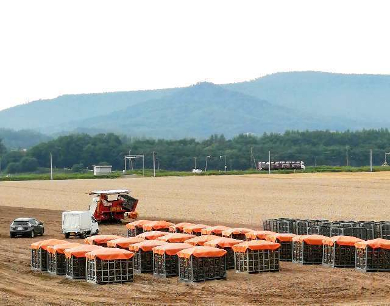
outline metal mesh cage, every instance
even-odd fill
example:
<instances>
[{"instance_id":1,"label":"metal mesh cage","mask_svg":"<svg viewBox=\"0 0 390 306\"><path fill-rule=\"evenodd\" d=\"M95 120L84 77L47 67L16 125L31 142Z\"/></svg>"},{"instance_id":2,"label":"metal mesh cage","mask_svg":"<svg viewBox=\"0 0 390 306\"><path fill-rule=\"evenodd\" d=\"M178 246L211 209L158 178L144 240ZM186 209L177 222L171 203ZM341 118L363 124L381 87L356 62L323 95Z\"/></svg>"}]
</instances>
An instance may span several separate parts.
<instances>
[{"instance_id":1,"label":"metal mesh cage","mask_svg":"<svg viewBox=\"0 0 390 306\"><path fill-rule=\"evenodd\" d=\"M279 249L280 257L280 261L292 261L292 241L279 241L279 239L278 239L275 241L281 245Z\"/></svg>"},{"instance_id":2,"label":"metal mesh cage","mask_svg":"<svg viewBox=\"0 0 390 306\"><path fill-rule=\"evenodd\" d=\"M98 284L111 283L115 283L132 282L134 277L133 272L133 258L128 259L108 260L102 260L98 258L93 259L86 259L86 273L87 281Z\"/></svg>"},{"instance_id":3,"label":"metal mesh cage","mask_svg":"<svg viewBox=\"0 0 390 306\"><path fill-rule=\"evenodd\" d=\"M65 275L66 273L66 269L65 254L55 253L48 253L47 268L48 272L53 274L60 275Z\"/></svg>"},{"instance_id":4,"label":"metal mesh cage","mask_svg":"<svg viewBox=\"0 0 390 306\"><path fill-rule=\"evenodd\" d=\"M137 273L149 273L153 272L153 259L154 261L153 255L153 251L144 251L140 248L136 253L135 251L134 260L134 272Z\"/></svg>"},{"instance_id":5,"label":"metal mesh cage","mask_svg":"<svg viewBox=\"0 0 390 306\"><path fill-rule=\"evenodd\" d=\"M34 270L47 271L47 261L48 253L47 251L40 248L38 249L32 249L31 252L31 268Z\"/></svg>"},{"instance_id":6,"label":"metal mesh cage","mask_svg":"<svg viewBox=\"0 0 390 306\"><path fill-rule=\"evenodd\" d=\"M390 223L384 222L380 224L380 238L381 238L385 239L390 240Z\"/></svg>"},{"instance_id":7,"label":"metal mesh cage","mask_svg":"<svg viewBox=\"0 0 390 306\"><path fill-rule=\"evenodd\" d=\"M361 270L366 272L371 271L390 271L390 250L379 248L374 249L368 246L364 249L360 248L356 248L356 266L355 264L356 269Z\"/></svg>"},{"instance_id":8,"label":"metal mesh cage","mask_svg":"<svg viewBox=\"0 0 390 306\"><path fill-rule=\"evenodd\" d=\"M70 258L66 258L66 276L73 279L85 279L86 277L86 258L84 257L76 257L72 255Z\"/></svg>"},{"instance_id":9,"label":"metal mesh cage","mask_svg":"<svg viewBox=\"0 0 390 306\"><path fill-rule=\"evenodd\" d=\"M161 277L169 277L178 276L179 266L178 268L179 264L178 256L176 255L169 255L165 254L161 255L156 253L154 253L153 274L153 275Z\"/></svg>"},{"instance_id":10,"label":"metal mesh cage","mask_svg":"<svg viewBox=\"0 0 390 306\"><path fill-rule=\"evenodd\" d=\"M179 279L183 281L192 282L204 281L208 280L221 279L226 279L226 261L225 256L219 257L204 257L200 258L192 256L189 258L179 258Z\"/></svg>"},{"instance_id":11,"label":"metal mesh cage","mask_svg":"<svg viewBox=\"0 0 390 306\"><path fill-rule=\"evenodd\" d=\"M293 241L293 256L292 261L296 263L307 264L321 264L322 262L323 250L323 246L321 245L311 245L304 242L297 241Z\"/></svg>"},{"instance_id":12,"label":"metal mesh cage","mask_svg":"<svg viewBox=\"0 0 390 306\"><path fill-rule=\"evenodd\" d=\"M339 245L335 243L333 246L325 245L323 247L323 264L332 267L338 267L342 268L355 267L355 246L347 246Z\"/></svg>"},{"instance_id":13,"label":"metal mesh cage","mask_svg":"<svg viewBox=\"0 0 390 306\"><path fill-rule=\"evenodd\" d=\"M244 252L235 252L235 268L237 272L244 272L255 273L262 272L279 271L280 267L279 262L280 257L279 256L279 250L252 250L248 249Z\"/></svg>"},{"instance_id":14,"label":"metal mesh cage","mask_svg":"<svg viewBox=\"0 0 390 306\"><path fill-rule=\"evenodd\" d=\"M127 237L134 237L138 235L143 233L144 232L142 227L134 227L136 228L128 229L127 230Z\"/></svg>"}]
</instances>

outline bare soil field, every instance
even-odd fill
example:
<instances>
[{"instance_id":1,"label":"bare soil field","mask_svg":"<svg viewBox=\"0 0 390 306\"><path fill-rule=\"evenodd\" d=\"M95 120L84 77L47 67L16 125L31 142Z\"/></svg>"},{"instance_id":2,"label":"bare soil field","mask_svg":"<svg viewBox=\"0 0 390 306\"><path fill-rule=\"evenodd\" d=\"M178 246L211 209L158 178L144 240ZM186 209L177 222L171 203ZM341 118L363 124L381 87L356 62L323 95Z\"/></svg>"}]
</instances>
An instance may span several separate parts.
<instances>
[{"instance_id":1,"label":"bare soil field","mask_svg":"<svg viewBox=\"0 0 390 306\"><path fill-rule=\"evenodd\" d=\"M190 284L181 283L176 279L156 279L151 275L136 275L134 283L98 286L81 281L71 281L63 277L30 271L30 244L42 237L9 239L9 224L15 217L32 216L41 219L45 224L45 239L64 237L60 234L61 224L61 211L71 209L83 210L88 208L90 198L86 193L92 189L127 188L140 200L139 207L140 218L165 219L173 221L193 221L209 224L239 225L260 229L262 219L283 216L307 218L352 219L390 220L390 208L387 202L389 191L390 173L383 173L266 175L198 177L133 178L106 180L0 182L0 297L2 305L27 304L31 305L48 304L76 305L81 304L212 304L367 304L390 304L390 273L363 273L350 269L332 269L319 266L305 266L289 263L281 263L281 272L250 275L229 271L227 280ZM125 234L124 225L101 225L102 234Z\"/></svg>"}]
</instances>

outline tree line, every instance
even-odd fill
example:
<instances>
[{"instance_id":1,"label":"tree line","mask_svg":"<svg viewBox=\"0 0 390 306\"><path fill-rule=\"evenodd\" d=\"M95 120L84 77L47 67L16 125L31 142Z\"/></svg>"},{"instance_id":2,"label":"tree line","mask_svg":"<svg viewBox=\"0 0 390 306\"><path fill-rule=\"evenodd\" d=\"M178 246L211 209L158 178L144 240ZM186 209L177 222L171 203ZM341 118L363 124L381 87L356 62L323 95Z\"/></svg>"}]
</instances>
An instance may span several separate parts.
<instances>
[{"instance_id":1,"label":"tree line","mask_svg":"<svg viewBox=\"0 0 390 306\"><path fill-rule=\"evenodd\" d=\"M222 135L213 135L204 140L189 139L171 140L138 138L116 135L111 133L92 136L85 134L73 134L38 144L27 150L7 150L0 139L0 156L2 169L10 173L35 171L39 167L48 168L50 164L50 152L53 157L53 163L56 168L71 168L75 171L80 171L87 168L91 169L92 165L109 164L116 170L122 170L124 166L124 156L128 154L145 154L145 168L152 168L152 152L156 152L157 166L165 170L181 170L188 171L195 167L196 158L197 168L204 169L207 160L209 170L224 170L226 156L227 170L244 170L255 168L255 161L268 161L268 151L271 151L272 160L301 160L310 166L320 165L343 166L363 166L369 164L369 151L373 149L373 159L374 165L381 165L384 160L384 152L390 152L390 133L388 129L378 130L346 131L342 132L322 131L287 131L283 134L273 133L266 133L260 136L242 134L228 140ZM142 160L134 160L133 167L138 169L142 167Z\"/></svg>"}]
</instances>

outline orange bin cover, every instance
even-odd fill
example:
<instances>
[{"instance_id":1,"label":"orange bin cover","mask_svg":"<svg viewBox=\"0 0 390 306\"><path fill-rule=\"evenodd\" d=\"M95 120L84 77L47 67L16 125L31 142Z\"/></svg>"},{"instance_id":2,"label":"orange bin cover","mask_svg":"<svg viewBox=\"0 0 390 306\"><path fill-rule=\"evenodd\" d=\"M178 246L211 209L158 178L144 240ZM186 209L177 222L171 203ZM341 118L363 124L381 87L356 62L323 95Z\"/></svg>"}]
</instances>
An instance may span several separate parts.
<instances>
[{"instance_id":1,"label":"orange bin cover","mask_svg":"<svg viewBox=\"0 0 390 306\"><path fill-rule=\"evenodd\" d=\"M198 246L203 246L205 242L210 241L214 239L220 238L219 236L213 235L204 235L200 236L197 236L193 238L186 240L185 243L188 243L195 246L200 245Z\"/></svg>"},{"instance_id":2,"label":"orange bin cover","mask_svg":"<svg viewBox=\"0 0 390 306\"><path fill-rule=\"evenodd\" d=\"M143 238L147 240L154 240L158 238L159 237L164 236L170 234L167 232L155 231L151 231L149 232L145 232L136 236L136 237Z\"/></svg>"},{"instance_id":3,"label":"orange bin cover","mask_svg":"<svg viewBox=\"0 0 390 306\"><path fill-rule=\"evenodd\" d=\"M168 243L163 241L157 240L146 240L135 244L129 245L129 250L132 251L136 252L141 249L141 250L146 252L148 251L152 251L154 247L155 247L166 244Z\"/></svg>"},{"instance_id":4,"label":"orange bin cover","mask_svg":"<svg viewBox=\"0 0 390 306\"><path fill-rule=\"evenodd\" d=\"M64 254L65 249L69 249L75 247L80 246L80 243L68 243L64 244L58 244L50 246L47 247L47 251L52 254L58 253L60 254Z\"/></svg>"},{"instance_id":5,"label":"orange bin cover","mask_svg":"<svg viewBox=\"0 0 390 306\"><path fill-rule=\"evenodd\" d=\"M298 235L293 238L293 241L305 242L306 244L313 245L323 245L323 240L327 238L329 238L328 237L320 235Z\"/></svg>"},{"instance_id":6,"label":"orange bin cover","mask_svg":"<svg viewBox=\"0 0 390 306\"><path fill-rule=\"evenodd\" d=\"M228 237L232 235L233 234L245 234L250 232L254 230L246 228L229 228L229 229L222 231L222 236Z\"/></svg>"},{"instance_id":7,"label":"orange bin cover","mask_svg":"<svg viewBox=\"0 0 390 306\"><path fill-rule=\"evenodd\" d=\"M166 241L166 242L175 243L180 243L192 238L196 236L190 234L176 233L171 233L157 238L157 240Z\"/></svg>"},{"instance_id":8,"label":"orange bin cover","mask_svg":"<svg viewBox=\"0 0 390 306\"><path fill-rule=\"evenodd\" d=\"M390 240L382 239L383 238L378 238L373 240L363 241L357 242L355 245L356 248L361 248L365 249L368 246L374 249L380 248L383 249L390 249Z\"/></svg>"},{"instance_id":9,"label":"orange bin cover","mask_svg":"<svg viewBox=\"0 0 390 306\"><path fill-rule=\"evenodd\" d=\"M137 243L144 241L144 238L138 237L123 237L121 238L120 238L108 241L107 244L108 247L114 248L119 246L120 247L126 249L130 246L129 245Z\"/></svg>"},{"instance_id":10,"label":"orange bin cover","mask_svg":"<svg viewBox=\"0 0 390 306\"><path fill-rule=\"evenodd\" d=\"M31 249L37 249L41 248L45 250L47 250L47 247L50 246L58 244L62 244L69 243L68 241L56 239L47 239L49 240L44 240L36 242L32 244L31 245Z\"/></svg>"},{"instance_id":11,"label":"orange bin cover","mask_svg":"<svg viewBox=\"0 0 390 306\"><path fill-rule=\"evenodd\" d=\"M194 224L187 226L183 227L183 232L191 234L194 233L201 233L201 231L204 227L205 228L209 226L202 224Z\"/></svg>"},{"instance_id":12,"label":"orange bin cover","mask_svg":"<svg viewBox=\"0 0 390 306\"><path fill-rule=\"evenodd\" d=\"M200 258L201 257L220 257L224 256L227 252L226 250L216 248L207 246L196 246L191 248L185 249L177 253L178 256L182 258L189 258L192 256Z\"/></svg>"},{"instance_id":13,"label":"orange bin cover","mask_svg":"<svg viewBox=\"0 0 390 306\"><path fill-rule=\"evenodd\" d=\"M267 235L266 240L273 242L292 242L293 238L297 235L289 233L288 233L275 233L277 234Z\"/></svg>"},{"instance_id":14,"label":"orange bin cover","mask_svg":"<svg viewBox=\"0 0 390 306\"><path fill-rule=\"evenodd\" d=\"M249 241L246 241L239 244L234 245L232 248L234 252L238 252L242 253L247 251L248 249L253 250L276 250L281 246L279 245L281 244L263 240L253 240Z\"/></svg>"},{"instance_id":15,"label":"orange bin cover","mask_svg":"<svg viewBox=\"0 0 390 306\"><path fill-rule=\"evenodd\" d=\"M92 259L98 258L102 260L115 260L124 259L124 260L132 258L135 254L131 252L126 250L115 248L101 248L89 252L85 254L86 258L90 259L94 260Z\"/></svg>"},{"instance_id":16,"label":"orange bin cover","mask_svg":"<svg viewBox=\"0 0 390 306\"><path fill-rule=\"evenodd\" d=\"M149 231L163 229L169 228L173 223L165 221L152 221L148 223L145 223L143 226L143 228L144 230Z\"/></svg>"},{"instance_id":17,"label":"orange bin cover","mask_svg":"<svg viewBox=\"0 0 390 306\"><path fill-rule=\"evenodd\" d=\"M170 256L175 255L180 251L188 248L192 248L194 246L186 243L169 243L167 244L166 244L159 246L153 248L153 253L155 253L161 255L165 254L170 255Z\"/></svg>"},{"instance_id":18,"label":"orange bin cover","mask_svg":"<svg viewBox=\"0 0 390 306\"><path fill-rule=\"evenodd\" d=\"M267 236L272 235L277 233L270 231L252 231L245 234L246 238L252 240L260 239L261 240L265 240Z\"/></svg>"},{"instance_id":19,"label":"orange bin cover","mask_svg":"<svg viewBox=\"0 0 390 306\"><path fill-rule=\"evenodd\" d=\"M230 228L225 226L219 225L217 226L207 227L202 229L201 231L202 235L211 235L209 234L221 235L223 231L230 229Z\"/></svg>"},{"instance_id":20,"label":"orange bin cover","mask_svg":"<svg viewBox=\"0 0 390 306\"><path fill-rule=\"evenodd\" d=\"M107 243L108 241L120 238L122 237L115 235L96 235L86 238L85 238L84 242L87 244L94 244L98 245Z\"/></svg>"},{"instance_id":21,"label":"orange bin cover","mask_svg":"<svg viewBox=\"0 0 390 306\"><path fill-rule=\"evenodd\" d=\"M326 245L332 246L335 244L342 246L355 246L355 242L356 243L364 240L355 237L349 236L334 236L332 237L328 237L323 240L323 244Z\"/></svg>"},{"instance_id":22,"label":"orange bin cover","mask_svg":"<svg viewBox=\"0 0 390 306\"><path fill-rule=\"evenodd\" d=\"M224 248L231 248L232 246L243 242L244 241L236 239L224 237L220 237L206 242L204 245L206 246Z\"/></svg>"},{"instance_id":23,"label":"orange bin cover","mask_svg":"<svg viewBox=\"0 0 390 306\"><path fill-rule=\"evenodd\" d=\"M170 231L175 232L177 228L178 229L181 231L183 231L183 228L187 226L193 225L193 223L183 222L181 223L175 224L170 226Z\"/></svg>"},{"instance_id":24,"label":"orange bin cover","mask_svg":"<svg viewBox=\"0 0 390 306\"><path fill-rule=\"evenodd\" d=\"M76 258L85 257L85 254L94 250L102 248L101 246L93 245L81 245L73 248L67 249L66 249L64 253L67 258L71 258L71 256L78 257Z\"/></svg>"},{"instance_id":25,"label":"orange bin cover","mask_svg":"<svg viewBox=\"0 0 390 306\"><path fill-rule=\"evenodd\" d=\"M126 224L126 228L129 229L142 228L144 224L152 222L153 221L147 220L139 220Z\"/></svg>"}]
</instances>

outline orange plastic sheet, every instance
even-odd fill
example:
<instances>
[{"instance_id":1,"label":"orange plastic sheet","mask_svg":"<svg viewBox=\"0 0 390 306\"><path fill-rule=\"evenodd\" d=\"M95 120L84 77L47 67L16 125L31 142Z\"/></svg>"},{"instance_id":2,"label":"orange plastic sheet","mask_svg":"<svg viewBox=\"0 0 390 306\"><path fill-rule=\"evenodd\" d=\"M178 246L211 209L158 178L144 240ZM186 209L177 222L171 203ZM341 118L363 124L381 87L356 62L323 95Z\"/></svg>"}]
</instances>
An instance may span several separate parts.
<instances>
[{"instance_id":1,"label":"orange plastic sheet","mask_svg":"<svg viewBox=\"0 0 390 306\"><path fill-rule=\"evenodd\" d=\"M203 245L206 246L224 248L230 248L235 245L244 242L241 240L230 238L224 237L220 237L207 242Z\"/></svg>"},{"instance_id":2,"label":"orange plastic sheet","mask_svg":"<svg viewBox=\"0 0 390 306\"><path fill-rule=\"evenodd\" d=\"M103 248L103 247L95 245L81 245L76 247L68 249L65 249L65 255L67 258L71 258L71 256L78 257L76 258L85 257L85 254L94 250L98 249Z\"/></svg>"},{"instance_id":3,"label":"orange plastic sheet","mask_svg":"<svg viewBox=\"0 0 390 306\"><path fill-rule=\"evenodd\" d=\"M253 240L249 241L246 241L239 244L232 246L233 251L242 253L247 251L248 249L253 250L277 250L280 246L280 244L278 243L262 240Z\"/></svg>"},{"instance_id":4,"label":"orange plastic sheet","mask_svg":"<svg viewBox=\"0 0 390 306\"><path fill-rule=\"evenodd\" d=\"M323 240L327 238L326 236L318 235L298 235L293 238L293 241L305 242L306 244L313 245L323 245Z\"/></svg>"},{"instance_id":5,"label":"orange plastic sheet","mask_svg":"<svg viewBox=\"0 0 390 306\"><path fill-rule=\"evenodd\" d=\"M164 229L169 228L173 223L161 220L162 221L152 221L148 223L143 224L143 229L146 231L150 231Z\"/></svg>"},{"instance_id":6,"label":"orange plastic sheet","mask_svg":"<svg viewBox=\"0 0 390 306\"><path fill-rule=\"evenodd\" d=\"M266 240L267 236L275 234L277 234L277 233L270 231L252 231L245 234L246 238L246 239L250 240L254 240L258 239L262 240Z\"/></svg>"},{"instance_id":7,"label":"orange plastic sheet","mask_svg":"<svg viewBox=\"0 0 390 306\"><path fill-rule=\"evenodd\" d=\"M107 242L107 246L112 248L119 247L124 249L128 249L129 245L141 242L145 240L144 238L138 237L124 237L122 238L115 239Z\"/></svg>"},{"instance_id":8,"label":"orange plastic sheet","mask_svg":"<svg viewBox=\"0 0 390 306\"><path fill-rule=\"evenodd\" d=\"M116 248L101 248L92 251L85 254L86 258L93 260L93 259L98 258L102 260L118 260L122 259L124 260L132 258L135 254L131 252L130 251Z\"/></svg>"},{"instance_id":9,"label":"orange plastic sheet","mask_svg":"<svg viewBox=\"0 0 390 306\"><path fill-rule=\"evenodd\" d=\"M69 243L68 241L56 239L47 239L49 240L44 240L36 242L32 244L31 245L31 249L37 249L41 248L45 250L47 250L47 247L50 246L58 244L62 244Z\"/></svg>"},{"instance_id":10,"label":"orange plastic sheet","mask_svg":"<svg viewBox=\"0 0 390 306\"><path fill-rule=\"evenodd\" d=\"M214 239L220 238L219 236L213 235L203 235L201 236L197 236L188 240L185 241L185 243L188 243L195 246L202 246L208 241L210 241Z\"/></svg>"},{"instance_id":11,"label":"orange plastic sheet","mask_svg":"<svg viewBox=\"0 0 390 306\"><path fill-rule=\"evenodd\" d=\"M202 229L201 231L202 235L209 235L213 234L217 235L221 235L223 231L230 229L230 228L225 226L219 225L217 226L207 227Z\"/></svg>"},{"instance_id":12,"label":"orange plastic sheet","mask_svg":"<svg viewBox=\"0 0 390 306\"><path fill-rule=\"evenodd\" d=\"M149 232L145 232L136 236L136 237L143 238L147 240L154 240L158 238L159 237L164 236L170 234L167 232L155 231L151 231Z\"/></svg>"},{"instance_id":13,"label":"orange plastic sheet","mask_svg":"<svg viewBox=\"0 0 390 306\"><path fill-rule=\"evenodd\" d=\"M169 229L172 232L176 232L176 229L180 229L178 230L183 231L184 226L185 227L189 227L187 226L193 225L193 223L183 222L181 223L175 224L170 226Z\"/></svg>"},{"instance_id":14,"label":"orange plastic sheet","mask_svg":"<svg viewBox=\"0 0 390 306\"><path fill-rule=\"evenodd\" d=\"M357 242L355 245L356 248L360 248L364 249L369 246L370 247L374 249L379 249L377 248L386 249L390 249L390 240L382 239L383 238L378 238L373 240L363 241Z\"/></svg>"},{"instance_id":15,"label":"orange plastic sheet","mask_svg":"<svg viewBox=\"0 0 390 306\"><path fill-rule=\"evenodd\" d=\"M187 226L183 227L183 232L191 234L194 233L201 233L201 231L204 227L205 228L209 226L202 224L194 224Z\"/></svg>"},{"instance_id":16,"label":"orange plastic sheet","mask_svg":"<svg viewBox=\"0 0 390 306\"><path fill-rule=\"evenodd\" d=\"M349 236L334 236L332 237L328 237L323 240L323 244L326 245L332 246L335 244L342 246L355 246L355 244L364 240L355 237Z\"/></svg>"},{"instance_id":17,"label":"orange plastic sheet","mask_svg":"<svg viewBox=\"0 0 390 306\"><path fill-rule=\"evenodd\" d=\"M129 245L129 250L132 251L136 252L140 250L147 252L147 251L151 251L156 247L166 244L168 243L163 241L157 240L146 240L135 244Z\"/></svg>"},{"instance_id":18,"label":"orange plastic sheet","mask_svg":"<svg viewBox=\"0 0 390 306\"><path fill-rule=\"evenodd\" d=\"M117 239L122 237L115 235L96 235L86 238L85 238L84 242L87 244L94 244L99 245L104 244L111 240Z\"/></svg>"},{"instance_id":19,"label":"orange plastic sheet","mask_svg":"<svg viewBox=\"0 0 390 306\"><path fill-rule=\"evenodd\" d=\"M226 250L216 248L207 246L196 246L191 248L185 249L177 253L178 256L182 258L189 258L192 256L200 258L201 257L220 257L224 256L227 252Z\"/></svg>"},{"instance_id":20,"label":"orange plastic sheet","mask_svg":"<svg viewBox=\"0 0 390 306\"><path fill-rule=\"evenodd\" d=\"M175 255L180 251L188 248L192 248L194 246L186 243L169 243L167 244L166 244L159 246L153 248L153 253L155 253L161 255L165 254L170 255L170 256Z\"/></svg>"},{"instance_id":21,"label":"orange plastic sheet","mask_svg":"<svg viewBox=\"0 0 390 306\"><path fill-rule=\"evenodd\" d=\"M157 240L166 241L166 242L175 243L181 243L185 241L195 237L194 235L181 233L171 233L157 238Z\"/></svg>"},{"instance_id":22,"label":"orange plastic sheet","mask_svg":"<svg viewBox=\"0 0 390 306\"><path fill-rule=\"evenodd\" d=\"M139 220L126 224L126 228L129 229L142 228L144 224L152 222L153 221L147 220Z\"/></svg>"},{"instance_id":23,"label":"orange plastic sheet","mask_svg":"<svg viewBox=\"0 0 390 306\"><path fill-rule=\"evenodd\" d=\"M277 234L267 235L266 240L273 242L292 242L293 238L297 235L289 233L288 233L275 233Z\"/></svg>"},{"instance_id":24,"label":"orange plastic sheet","mask_svg":"<svg viewBox=\"0 0 390 306\"><path fill-rule=\"evenodd\" d=\"M65 244L58 244L50 246L47 247L47 251L52 254L57 254L55 253L64 254L64 251L67 249L73 248L82 245L79 243L67 243Z\"/></svg>"},{"instance_id":25,"label":"orange plastic sheet","mask_svg":"<svg viewBox=\"0 0 390 306\"><path fill-rule=\"evenodd\" d=\"M228 237L232 235L233 234L245 234L253 231L252 229L244 228L229 228L229 229L222 231L222 236Z\"/></svg>"}]
</instances>

